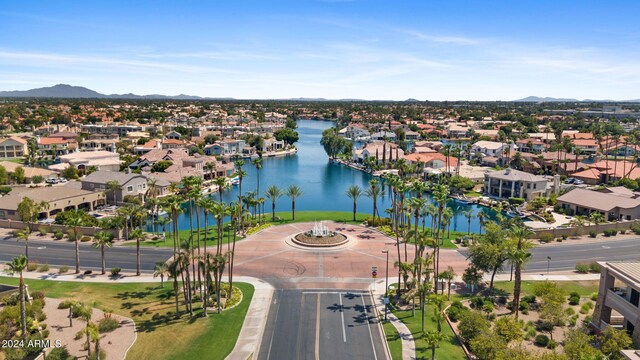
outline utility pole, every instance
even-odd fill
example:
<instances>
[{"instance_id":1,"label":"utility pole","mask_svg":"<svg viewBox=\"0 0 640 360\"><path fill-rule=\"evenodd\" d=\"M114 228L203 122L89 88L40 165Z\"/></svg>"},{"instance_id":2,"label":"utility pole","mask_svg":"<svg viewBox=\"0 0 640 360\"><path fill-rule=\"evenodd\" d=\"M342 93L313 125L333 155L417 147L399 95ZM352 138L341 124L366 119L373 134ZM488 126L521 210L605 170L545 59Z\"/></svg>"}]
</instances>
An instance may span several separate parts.
<instances>
[{"instance_id":1,"label":"utility pole","mask_svg":"<svg viewBox=\"0 0 640 360\"><path fill-rule=\"evenodd\" d=\"M388 278L389 258L389 252L388 250L384 250L381 252L386 254L386 262L385 283L385 289L384 296L383 300L385 308L384 319L385 323L387 321L388 303L388 298L387 294L388 290Z\"/></svg>"}]
</instances>

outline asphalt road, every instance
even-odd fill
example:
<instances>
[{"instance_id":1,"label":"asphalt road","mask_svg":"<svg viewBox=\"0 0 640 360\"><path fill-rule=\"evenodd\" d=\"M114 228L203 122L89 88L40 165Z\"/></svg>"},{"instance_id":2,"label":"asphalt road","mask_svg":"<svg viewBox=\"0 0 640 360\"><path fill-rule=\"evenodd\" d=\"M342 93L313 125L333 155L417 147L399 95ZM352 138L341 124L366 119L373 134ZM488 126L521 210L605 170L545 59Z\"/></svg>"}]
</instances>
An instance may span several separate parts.
<instances>
[{"instance_id":1,"label":"asphalt road","mask_svg":"<svg viewBox=\"0 0 640 360\"><path fill-rule=\"evenodd\" d=\"M588 263L592 261L617 261L640 260L640 238L632 238L634 239L616 240L611 240L580 243L581 242L569 239L567 243L548 245L542 245L531 249L532 257L525 267L525 272L532 273L546 273L548 264L550 272L557 271L563 271L574 270L576 263ZM467 256L467 249L462 249L458 251L465 256ZM547 257L551 258L549 261Z\"/></svg>"},{"instance_id":2,"label":"asphalt road","mask_svg":"<svg viewBox=\"0 0 640 360\"><path fill-rule=\"evenodd\" d=\"M258 358L260 360L303 359L356 359L379 360L387 359L379 323L375 317L374 308L371 297L368 292L356 291L338 291L290 289L292 290L277 290L274 295Z\"/></svg>"},{"instance_id":3,"label":"asphalt road","mask_svg":"<svg viewBox=\"0 0 640 360\"><path fill-rule=\"evenodd\" d=\"M75 243L64 240L55 241L43 240L29 240L30 259L42 263L46 263L52 266L66 265L72 270L75 266ZM136 271L136 254L135 247L115 247L105 249L105 255L107 271L111 268L119 267L124 271ZM153 272L156 262L166 260L173 255L171 249L141 247L141 271L146 272ZM101 266L100 250L94 247L89 243L80 243L80 264L82 270L99 270ZM19 242L13 237L0 238L0 262L7 262L16 256L24 254L25 248L24 242Z\"/></svg>"}]
</instances>

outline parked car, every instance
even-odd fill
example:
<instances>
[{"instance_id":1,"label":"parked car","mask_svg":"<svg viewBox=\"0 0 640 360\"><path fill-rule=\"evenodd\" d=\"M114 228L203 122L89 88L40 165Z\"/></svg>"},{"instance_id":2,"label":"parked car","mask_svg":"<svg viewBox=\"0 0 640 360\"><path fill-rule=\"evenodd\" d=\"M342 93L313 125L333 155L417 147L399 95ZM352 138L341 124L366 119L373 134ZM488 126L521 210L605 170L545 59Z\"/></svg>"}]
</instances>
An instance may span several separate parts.
<instances>
[{"instance_id":1,"label":"parked car","mask_svg":"<svg viewBox=\"0 0 640 360\"><path fill-rule=\"evenodd\" d=\"M573 183L576 185L580 185L584 184L584 181L583 180L575 179Z\"/></svg>"},{"instance_id":2,"label":"parked car","mask_svg":"<svg viewBox=\"0 0 640 360\"><path fill-rule=\"evenodd\" d=\"M575 178L569 178L567 179L566 179L564 183L567 184L574 184L576 180Z\"/></svg>"},{"instance_id":3,"label":"parked car","mask_svg":"<svg viewBox=\"0 0 640 360\"><path fill-rule=\"evenodd\" d=\"M59 178L55 177L50 177L46 179L45 182L49 184L57 184L59 182Z\"/></svg>"}]
</instances>

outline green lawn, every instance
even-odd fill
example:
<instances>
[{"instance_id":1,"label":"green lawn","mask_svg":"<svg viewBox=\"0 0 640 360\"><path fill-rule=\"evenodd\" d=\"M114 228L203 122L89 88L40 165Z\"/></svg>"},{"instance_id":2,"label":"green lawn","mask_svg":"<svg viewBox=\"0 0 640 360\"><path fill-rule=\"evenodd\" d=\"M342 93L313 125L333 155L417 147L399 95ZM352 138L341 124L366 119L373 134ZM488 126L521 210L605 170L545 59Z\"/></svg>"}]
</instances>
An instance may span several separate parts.
<instances>
[{"instance_id":1,"label":"green lawn","mask_svg":"<svg viewBox=\"0 0 640 360\"><path fill-rule=\"evenodd\" d=\"M431 359L431 350L422 338L421 323L421 311L416 309L415 317L411 317L411 310L394 310L393 313L404 323L405 323L413 335L416 347L416 357L419 359ZM445 340L440 343L440 347L436 349L436 358L439 360L458 360L465 359L464 353L458 341L449 326L444 319L441 324L442 332L445 336ZM425 316L425 327L426 331L438 329L436 323L432 317L433 308L427 304ZM389 342L390 346L398 347L393 343L401 341L399 339ZM396 359L394 354L394 360Z\"/></svg>"},{"instance_id":2,"label":"green lawn","mask_svg":"<svg viewBox=\"0 0 640 360\"><path fill-rule=\"evenodd\" d=\"M582 296L590 296L593 292L598 292L599 282L598 280L591 281L560 281L554 282L567 294L575 291ZM494 282L495 288L504 291L510 295L513 291L514 283L506 281ZM533 294L533 288L536 281L522 281L521 285L522 287L522 296L531 295Z\"/></svg>"},{"instance_id":3,"label":"green lawn","mask_svg":"<svg viewBox=\"0 0 640 360\"><path fill-rule=\"evenodd\" d=\"M454 243L454 240L458 238L462 238L465 236L473 236L477 237L480 235L476 234L473 234L467 235L467 232L455 231L451 231L449 232L445 231L443 235L444 235L444 238L442 243L441 248L448 249L457 249L457 247ZM409 243L413 244L414 243L413 238L409 239ZM428 233L431 229L427 229Z\"/></svg>"},{"instance_id":4,"label":"green lawn","mask_svg":"<svg viewBox=\"0 0 640 360\"><path fill-rule=\"evenodd\" d=\"M383 323L383 326L390 352L393 360L402 360L402 348L401 339L398 333L395 328L391 323L392 322Z\"/></svg>"},{"instance_id":5,"label":"green lawn","mask_svg":"<svg viewBox=\"0 0 640 360\"><path fill-rule=\"evenodd\" d=\"M190 358L223 359L232 351L241 328L255 288L249 284L241 283L233 284L243 291L243 301L237 306L219 315L213 313L207 318L198 317L190 318L187 314L176 320L174 316L175 307L170 284L165 284L165 289L156 284L132 283L117 283L111 284L50 281L40 280L26 280L31 292L44 291L48 297L59 298L71 298L86 302L96 302L96 307L112 311L117 314L129 317L135 321L138 332L137 340L128 355L128 359L181 359ZM18 278L0 277L0 283L17 284ZM194 304L194 310L199 307Z\"/></svg>"},{"instance_id":6,"label":"green lawn","mask_svg":"<svg viewBox=\"0 0 640 360\"><path fill-rule=\"evenodd\" d=\"M293 221L291 212L276 212L277 221L271 221L271 212L265 215L266 222L275 225L279 225L297 222L309 222L325 220L354 224L360 224L368 214L358 213L356 215L357 222L353 222L353 212L313 211L297 211L295 221ZM172 234L168 231L166 241L161 239L157 240L149 240L142 243L141 246L158 247L173 247ZM217 228L214 222L213 226L209 226L207 234L207 246L216 246ZM223 244L232 241L232 232L230 226L225 224L223 234ZM188 228L179 230L179 234L181 242L188 241L192 233ZM204 224L201 224L201 229L200 234L202 247L204 245ZM135 242L130 242L123 244L126 246L135 246ZM194 222L194 240L197 235L196 224ZM242 240L239 236L236 240Z\"/></svg>"}]
</instances>

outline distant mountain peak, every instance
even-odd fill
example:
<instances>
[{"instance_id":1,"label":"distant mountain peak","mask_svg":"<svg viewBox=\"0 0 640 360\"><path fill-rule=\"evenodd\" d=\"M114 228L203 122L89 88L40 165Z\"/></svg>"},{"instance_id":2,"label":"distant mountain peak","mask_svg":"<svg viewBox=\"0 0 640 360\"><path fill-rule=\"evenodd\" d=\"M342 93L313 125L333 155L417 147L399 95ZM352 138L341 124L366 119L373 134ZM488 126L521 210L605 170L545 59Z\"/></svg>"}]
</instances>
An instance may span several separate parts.
<instances>
[{"instance_id":1,"label":"distant mountain peak","mask_svg":"<svg viewBox=\"0 0 640 360\"><path fill-rule=\"evenodd\" d=\"M543 97L533 96L529 96L527 97L522 99L514 100L516 102L579 102L581 101L576 99L570 98L563 98Z\"/></svg>"}]
</instances>

